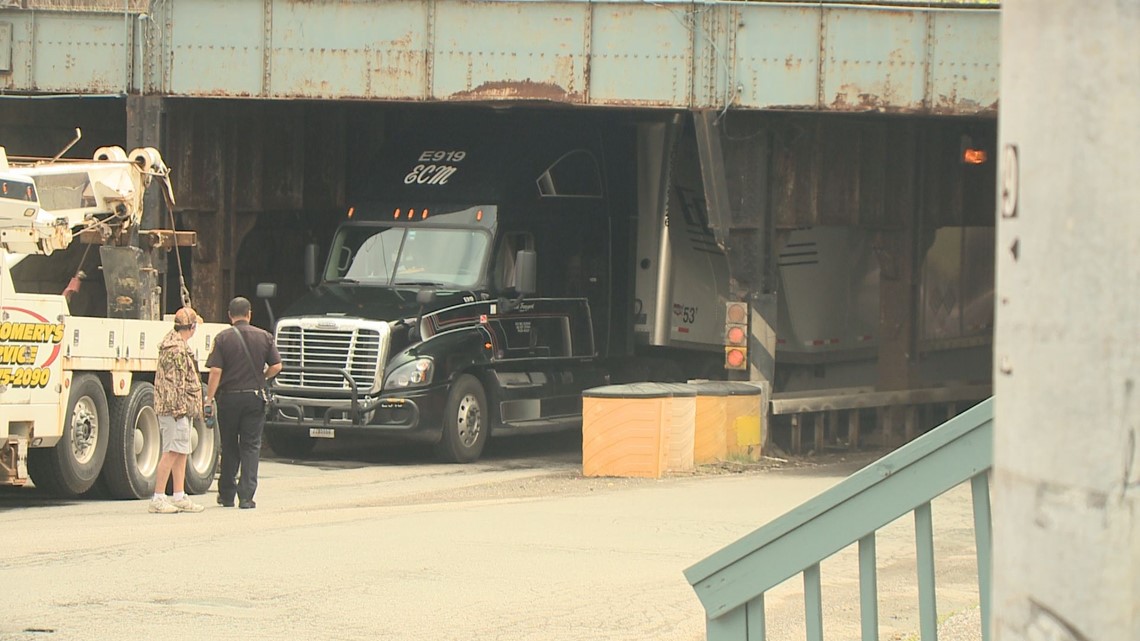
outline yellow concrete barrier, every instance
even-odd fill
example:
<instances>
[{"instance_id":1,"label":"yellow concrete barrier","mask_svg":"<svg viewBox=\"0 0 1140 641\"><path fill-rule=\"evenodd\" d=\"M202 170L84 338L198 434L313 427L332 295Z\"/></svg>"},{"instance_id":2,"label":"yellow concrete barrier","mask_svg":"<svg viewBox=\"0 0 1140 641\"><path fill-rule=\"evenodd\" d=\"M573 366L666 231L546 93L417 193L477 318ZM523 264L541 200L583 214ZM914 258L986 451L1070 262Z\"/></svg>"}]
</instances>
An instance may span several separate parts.
<instances>
[{"instance_id":1,"label":"yellow concrete barrier","mask_svg":"<svg viewBox=\"0 0 1140 641\"><path fill-rule=\"evenodd\" d=\"M694 470L693 443L696 392L682 384L637 383L594 388L583 392L583 475L588 476L607 476L659 478L667 472L681 472Z\"/></svg>"},{"instance_id":2,"label":"yellow concrete barrier","mask_svg":"<svg viewBox=\"0 0 1140 641\"><path fill-rule=\"evenodd\" d=\"M742 382L702 381L688 384L697 392L694 441L694 462L698 465L733 459L759 460L765 435L763 420L763 399L760 387Z\"/></svg>"}]
</instances>

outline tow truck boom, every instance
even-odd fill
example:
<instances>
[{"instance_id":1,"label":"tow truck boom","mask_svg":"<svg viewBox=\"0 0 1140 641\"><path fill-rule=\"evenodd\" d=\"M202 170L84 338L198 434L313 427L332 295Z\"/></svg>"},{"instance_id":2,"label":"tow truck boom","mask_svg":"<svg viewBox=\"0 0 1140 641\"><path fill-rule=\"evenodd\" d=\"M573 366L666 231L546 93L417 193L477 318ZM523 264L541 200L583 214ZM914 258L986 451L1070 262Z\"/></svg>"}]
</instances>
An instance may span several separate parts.
<instances>
[{"instance_id":1,"label":"tow truck boom","mask_svg":"<svg viewBox=\"0 0 1140 641\"><path fill-rule=\"evenodd\" d=\"M143 193L153 178L162 183L168 204L173 205L173 196L169 181L169 172L158 151L152 148L135 149L128 154L118 147L104 147L97 150L92 161L42 160L10 161L4 149L0 146L0 248L13 253L47 255L70 246L76 234L82 231L94 232L101 245L117 239L141 222Z\"/></svg>"}]
</instances>

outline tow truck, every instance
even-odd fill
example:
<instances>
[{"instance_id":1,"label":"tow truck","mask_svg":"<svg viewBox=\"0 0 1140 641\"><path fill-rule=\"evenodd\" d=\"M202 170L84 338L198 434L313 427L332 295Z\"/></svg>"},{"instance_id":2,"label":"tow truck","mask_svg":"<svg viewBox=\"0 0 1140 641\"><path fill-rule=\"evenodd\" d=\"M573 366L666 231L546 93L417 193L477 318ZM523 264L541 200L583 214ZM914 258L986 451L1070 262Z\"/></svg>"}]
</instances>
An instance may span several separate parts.
<instances>
[{"instance_id":1,"label":"tow truck","mask_svg":"<svg viewBox=\"0 0 1140 641\"><path fill-rule=\"evenodd\" d=\"M145 189L157 182L171 212L175 201L167 167L155 148L139 148L127 153L120 146L100 147L89 161L61 158L81 136L78 129L75 141L53 158L10 158L0 146L0 485L23 486L30 480L35 487L59 496L100 495L112 498L141 498L152 494L161 447L155 406L153 380L161 338L171 329L172 317L161 313L162 295L154 254L195 243L195 233L167 229L141 229ZM98 248L106 297L105 314L91 315L72 314L70 301L83 282L81 271L56 293L35 292L51 260L77 242ZM186 486L190 493L205 493L214 477L220 442L215 429L197 421L192 432L192 452L188 458ZM191 343L204 372L204 357L224 323L201 323ZM182 303L190 302L183 280Z\"/></svg>"}]
</instances>

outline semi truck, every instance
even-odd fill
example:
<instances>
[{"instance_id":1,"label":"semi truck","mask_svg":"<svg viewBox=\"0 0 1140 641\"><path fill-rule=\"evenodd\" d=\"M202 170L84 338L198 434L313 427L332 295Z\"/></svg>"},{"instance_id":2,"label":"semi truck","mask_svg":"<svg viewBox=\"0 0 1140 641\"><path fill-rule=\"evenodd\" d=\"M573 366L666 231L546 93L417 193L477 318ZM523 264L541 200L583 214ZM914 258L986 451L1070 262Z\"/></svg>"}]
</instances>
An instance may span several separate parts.
<instances>
[{"instance_id":1,"label":"semi truck","mask_svg":"<svg viewBox=\"0 0 1140 641\"><path fill-rule=\"evenodd\" d=\"M153 375L162 338L172 327L171 317L161 315L162 295L154 253L193 243L194 234L166 229L141 229L145 189L158 184L171 207L174 201L167 168L157 150L145 147L127 153L120 147L101 147L89 161L54 158L9 158L0 147L0 485L25 485L30 480L35 487L61 496L100 495L115 498L144 498L153 492L161 445L154 400ZM192 431L192 450L187 463L186 488L191 493L205 493L213 479L220 444L215 430L198 421ZM215 335L227 325L200 323L191 345L203 359ZM52 277L60 263L79 264L72 278L59 282ZM87 265L88 250L98 246L97 268ZM81 306L98 313L74 313Z\"/></svg>"},{"instance_id":2,"label":"semi truck","mask_svg":"<svg viewBox=\"0 0 1140 641\"><path fill-rule=\"evenodd\" d=\"M478 459L489 437L580 426L582 390L608 383L748 378L751 308L730 274L730 261L710 226L697 122L690 114L607 113L419 108L389 116L379 134L353 136L348 147L347 206L324 247L308 246L305 279L311 289L277 319L275 334L285 367L272 386L277 400L266 425L268 443L281 456L304 456L320 440L351 434L430 442L442 460L462 462ZM968 398L988 386L992 324L992 228L955 226L926 230L918 261L914 390L897 390L881 398L874 396L879 375L881 272L876 230L851 225L774 230L774 313L766 319L774 333L774 373L765 394L772 415ZM271 297L276 286L266 282L261 293Z\"/></svg>"},{"instance_id":3,"label":"semi truck","mask_svg":"<svg viewBox=\"0 0 1140 641\"><path fill-rule=\"evenodd\" d=\"M284 367L271 386L275 399L265 430L270 447L283 456L305 456L319 439L359 434L432 443L441 460L466 463L480 457L488 438L580 426L583 390L608 383L724 377L726 308L729 299L726 257L709 232L691 122L680 116L623 119L585 114L463 113L423 109L406 111L388 122L380 140L359 139L349 180L349 203L321 261L315 245L306 252L306 279L312 289L275 320L275 336ZM259 294L272 297L277 284L262 283Z\"/></svg>"}]
</instances>

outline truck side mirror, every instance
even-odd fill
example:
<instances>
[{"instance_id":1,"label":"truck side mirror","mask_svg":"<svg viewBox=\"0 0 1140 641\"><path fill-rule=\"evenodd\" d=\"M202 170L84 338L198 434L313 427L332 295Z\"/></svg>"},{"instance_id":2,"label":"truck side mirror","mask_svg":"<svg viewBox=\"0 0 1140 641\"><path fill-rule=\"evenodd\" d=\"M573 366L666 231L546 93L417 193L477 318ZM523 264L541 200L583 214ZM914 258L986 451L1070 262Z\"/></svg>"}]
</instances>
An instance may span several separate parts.
<instances>
[{"instance_id":1,"label":"truck side mirror","mask_svg":"<svg viewBox=\"0 0 1140 641\"><path fill-rule=\"evenodd\" d=\"M521 250L517 252L512 287L520 298L536 293L537 267L537 253L532 250Z\"/></svg>"},{"instance_id":2,"label":"truck side mirror","mask_svg":"<svg viewBox=\"0 0 1140 641\"><path fill-rule=\"evenodd\" d=\"M305 244L304 253L304 272L305 282L310 289L316 287L319 283L319 279L317 273L317 264L319 248L317 244L313 243Z\"/></svg>"},{"instance_id":3,"label":"truck side mirror","mask_svg":"<svg viewBox=\"0 0 1140 641\"><path fill-rule=\"evenodd\" d=\"M261 282L256 287L256 297L264 300L267 312L267 317L271 328L275 326L275 321L273 311L271 306L269 300L276 297L277 293L277 284L270 282Z\"/></svg>"},{"instance_id":4,"label":"truck side mirror","mask_svg":"<svg viewBox=\"0 0 1140 641\"><path fill-rule=\"evenodd\" d=\"M268 299L275 298L277 294L277 284L270 282L264 282L258 284L256 288L256 298Z\"/></svg>"}]
</instances>

